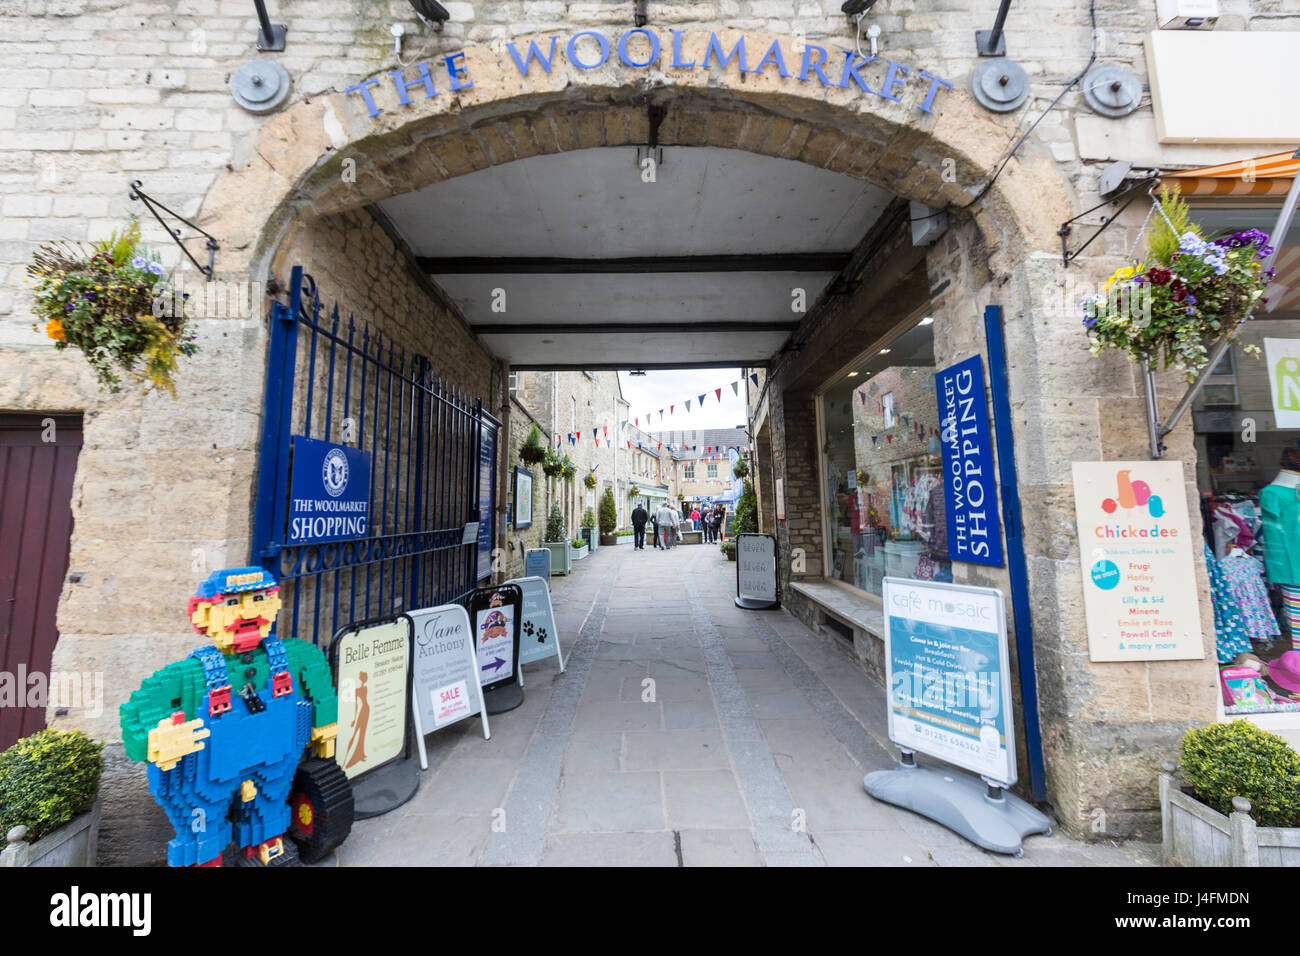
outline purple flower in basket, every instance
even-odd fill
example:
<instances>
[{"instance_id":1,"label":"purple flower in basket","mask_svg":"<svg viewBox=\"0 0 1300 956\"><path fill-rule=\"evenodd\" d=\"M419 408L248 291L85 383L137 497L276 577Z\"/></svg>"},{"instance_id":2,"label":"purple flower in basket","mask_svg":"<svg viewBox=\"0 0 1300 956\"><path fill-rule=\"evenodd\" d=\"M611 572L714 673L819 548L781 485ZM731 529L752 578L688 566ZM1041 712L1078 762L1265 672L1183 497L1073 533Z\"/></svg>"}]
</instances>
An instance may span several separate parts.
<instances>
[{"instance_id":1,"label":"purple flower in basket","mask_svg":"<svg viewBox=\"0 0 1300 956\"><path fill-rule=\"evenodd\" d=\"M93 291L88 291L82 294L85 299L93 301L95 299L95 295Z\"/></svg>"},{"instance_id":2,"label":"purple flower in basket","mask_svg":"<svg viewBox=\"0 0 1300 956\"><path fill-rule=\"evenodd\" d=\"M165 271L161 264L155 262L149 264L148 269L149 272L155 275L162 275Z\"/></svg>"},{"instance_id":3,"label":"purple flower in basket","mask_svg":"<svg viewBox=\"0 0 1300 956\"><path fill-rule=\"evenodd\" d=\"M133 258L131 262L132 267L141 270L147 269L148 264L148 260L138 255L137 257Z\"/></svg>"}]
</instances>

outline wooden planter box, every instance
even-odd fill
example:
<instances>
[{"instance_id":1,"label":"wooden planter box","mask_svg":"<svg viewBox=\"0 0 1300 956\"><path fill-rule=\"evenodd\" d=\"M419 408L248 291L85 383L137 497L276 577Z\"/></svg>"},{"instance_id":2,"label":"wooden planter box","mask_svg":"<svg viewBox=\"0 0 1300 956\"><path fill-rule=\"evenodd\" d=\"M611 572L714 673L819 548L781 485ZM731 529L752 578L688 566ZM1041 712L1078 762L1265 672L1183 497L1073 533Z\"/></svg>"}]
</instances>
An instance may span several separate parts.
<instances>
[{"instance_id":1,"label":"wooden planter box","mask_svg":"<svg viewBox=\"0 0 1300 956\"><path fill-rule=\"evenodd\" d=\"M572 564L572 547L568 540L559 542L542 542L542 546L548 549L551 553L551 575L561 574L566 575L571 574Z\"/></svg>"},{"instance_id":2,"label":"wooden planter box","mask_svg":"<svg viewBox=\"0 0 1300 956\"><path fill-rule=\"evenodd\" d=\"M20 838L25 834L25 827L15 827L6 834L6 845L0 853L0 867L82 867L95 866L101 813L101 801L98 796L90 810L32 844Z\"/></svg>"},{"instance_id":3,"label":"wooden planter box","mask_svg":"<svg viewBox=\"0 0 1300 956\"><path fill-rule=\"evenodd\" d=\"M600 546L613 546L618 545L621 541L620 537L614 534L601 534L599 537Z\"/></svg>"},{"instance_id":4,"label":"wooden planter box","mask_svg":"<svg viewBox=\"0 0 1300 956\"><path fill-rule=\"evenodd\" d=\"M1300 866L1300 828L1259 827L1249 815L1250 803L1242 798L1234 798L1234 812L1226 816L1182 792L1178 779L1168 772L1159 776L1159 790L1162 814L1163 854L1166 865L1235 867L1282 866Z\"/></svg>"}]
</instances>

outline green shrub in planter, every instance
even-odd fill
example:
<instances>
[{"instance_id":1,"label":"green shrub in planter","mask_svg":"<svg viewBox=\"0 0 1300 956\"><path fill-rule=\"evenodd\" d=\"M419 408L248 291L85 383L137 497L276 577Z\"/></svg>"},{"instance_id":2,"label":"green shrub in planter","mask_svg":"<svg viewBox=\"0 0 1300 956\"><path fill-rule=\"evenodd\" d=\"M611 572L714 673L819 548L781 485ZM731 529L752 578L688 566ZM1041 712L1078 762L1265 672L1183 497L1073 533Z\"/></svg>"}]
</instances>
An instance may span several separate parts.
<instances>
[{"instance_id":1,"label":"green shrub in planter","mask_svg":"<svg viewBox=\"0 0 1300 956\"><path fill-rule=\"evenodd\" d=\"M563 542L567 536L562 509L558 503L553 503L549 511L544 540L548 542Z\"/></svg>"},{"instance_id":2,"label":"green shrub in planter","mask_svg":"<svg viewBox=\"0 0 1300 956\"><path fill-rule=\"evenodd\" d=\"M97 794L102 764L102 743L96 742L81 731L62 731L47 729L23 738L0 754L0 835L17 825L28 826L27 842L35 842L91 808Z\"/></svg>"},{"instance_id":3,"label":"green shrub in planter","mask_svg":"<svg viewBox=\"0 0 1300 956\"><path fill-rule=\"evenodd\" d=\"M1181 765L1183 779L1199 800L1225 815L1232 813L1231 798L1240 795L1252 803L1251 815L1258 825L1272 827L1300 827L1300 756L1282 739L1245 720L1227 722L1190 730L1183 739Z\"/></svg>"},{"instance_id":4,"label":"green shrub in planter","mask_svg":"<svg viewBox=\"0 0 1300 956\"><path fill-rule=\"evenodd\" d=\"M617 509L613 489L607 488L602 497L600 504L599 529L601 534L608 535L614 533L617 525Z\"/></svg>"},{"instance_id":5,"label":"green shrub in planter","mask_svg":"<svg viewBox=\"0 0 1300 956\"><path fill-rule=\"evenodd\" d=\"M720 544L720 549L728 560L735 560L736 550L736 544L734 540L732 541L725 541Z\"/></svg>"},{"instance_id":6,"label":"green shrub in planter","mask_svg":"<svg viewBox=\"0 0 1300 956\"><path fill-rule=\"evenodd\" d=\"M587 548L587 543L585 540L576 538L571 541L572 546L576 549L583 549Z\"/></svg>"},{"instance_id":7,"label":"green shrub in planter","mask_svg":"<svg viewBox=\"0 0 1300 956\"><path fill-rule=\"evenodd\" d=\"M596 521L593 509L589 507L585 509L581 520L580 527L586 529L591 529L596 527Z\"/></svg>"}]
</instances>

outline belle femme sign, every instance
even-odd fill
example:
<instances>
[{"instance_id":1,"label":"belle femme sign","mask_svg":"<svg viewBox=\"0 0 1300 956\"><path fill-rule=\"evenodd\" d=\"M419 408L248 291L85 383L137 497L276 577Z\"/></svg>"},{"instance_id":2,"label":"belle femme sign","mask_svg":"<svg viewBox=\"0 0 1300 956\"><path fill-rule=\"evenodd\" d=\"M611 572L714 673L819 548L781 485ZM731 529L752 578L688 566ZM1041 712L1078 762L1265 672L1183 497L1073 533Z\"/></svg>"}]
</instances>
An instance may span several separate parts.
<instances>
[{"instance_id":1,"label":"belle femme sign","mask_svg":"<svg viewBox=\"0 0 1300 956\"><path fill-rule=\"evenodd\" d=\"M912 68L878 56L864 56L850 50L834 51L803 41L796 72L786 61L779 41L774 39L761 58L751 67L751 57L758 49L747 50L745 36L740 36L728 51L715 33L711 33L702 61L684 60L682 30L673 30L668 50L663 49L659 35L642 27L625 32L614 41L598 31L585 31L572 35L562 47L564 58L580 71L601 68L615 55L624 66L634 68L710 69L715 66L725 70L734 60L742 74L775 70L780 77L806 83L814 76L823 87L852 88L898 103L909 82L918 89L925 84L925 92L916 105L917 110L930 115L939 89L952 90L952 84L920 68L912 80ZM542 72L549 75L561 48L559 36L551 36L542 41L528 40L528 49L522 54L513 41L505 46L521 76L526 76L535 62ZM426 100L440 94L441 74L432 73L428 62L416 65L418 75L409 80L402 69L389 72L401 106L412 105L411 89L423 86ZM447 90L454 92L474 87L464 64L465 52L459 52L441 59L447 76ZM375 104L370 88L382 84L378 77L368 78L346 89L345 94L359 94L373 119L385 111ZM877 87L870 86L862 71L878 62L869 75Z\"/></svg>"}]
</instances>

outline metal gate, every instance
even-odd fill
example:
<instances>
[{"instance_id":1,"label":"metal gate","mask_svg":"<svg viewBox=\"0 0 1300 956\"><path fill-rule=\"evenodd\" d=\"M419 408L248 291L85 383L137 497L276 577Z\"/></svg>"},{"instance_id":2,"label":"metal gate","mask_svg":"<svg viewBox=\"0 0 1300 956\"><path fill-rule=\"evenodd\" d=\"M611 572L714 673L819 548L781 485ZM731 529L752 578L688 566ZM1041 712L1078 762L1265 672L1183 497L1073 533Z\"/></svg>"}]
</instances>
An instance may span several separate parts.
<instances>
[{"instance_id":1,"label":"metal gate","mask_svg":"<svg viewBox=\"0 0 1300 956\"><path fill-rule=\"evenodd\" d=\"M499 423L461 390L434 376L428 357L407 352L398 343L348 316L344 321L336 302L325 316L315 281L298 266L291 273L289 304L272 304L269 356L252 553L281 583L280 633L325 645L340 626L404 610L463 601L486 567L479 552L492 547L494 501L480 498L484 457L493 472ZM369 527L366 537L320 544L290 544L288 529L295 435L370 452ZM478 535L469 524L481 519Z\"/></svg>"}]
</instances>

